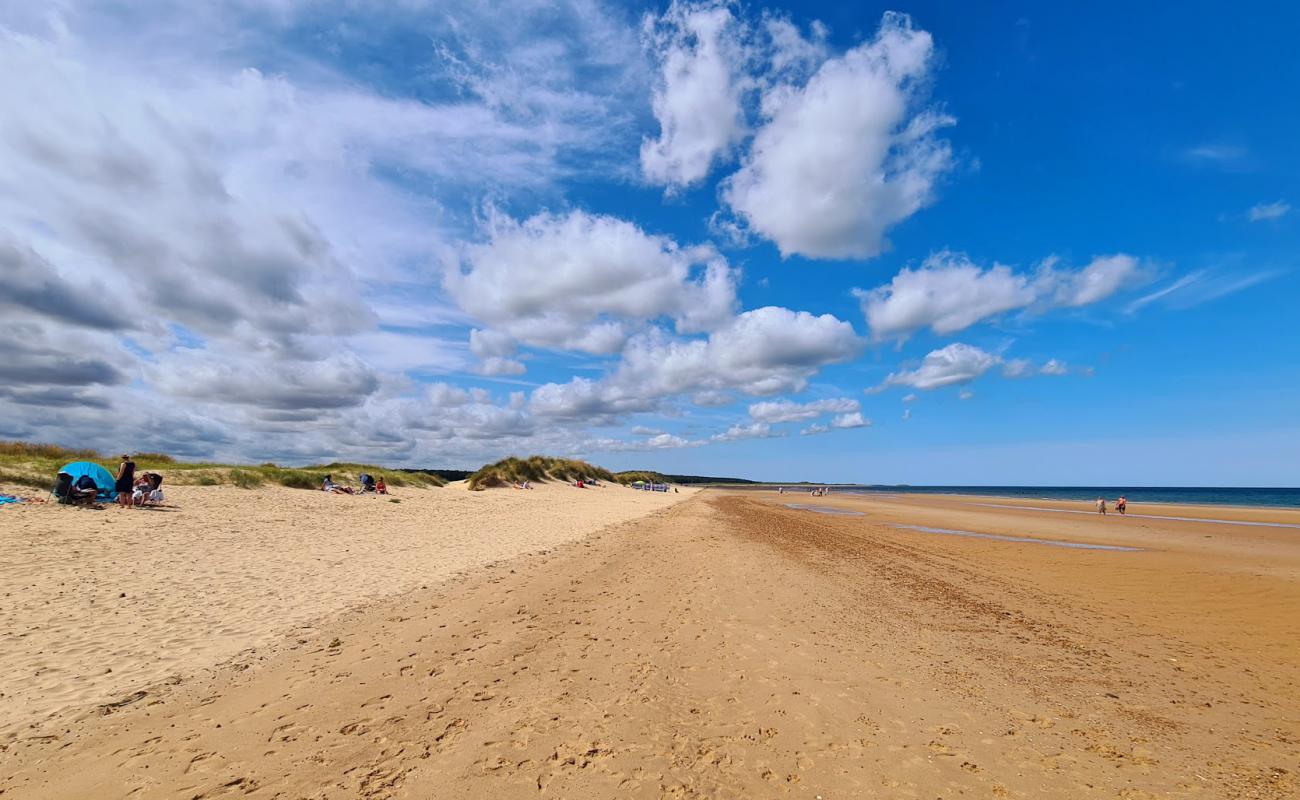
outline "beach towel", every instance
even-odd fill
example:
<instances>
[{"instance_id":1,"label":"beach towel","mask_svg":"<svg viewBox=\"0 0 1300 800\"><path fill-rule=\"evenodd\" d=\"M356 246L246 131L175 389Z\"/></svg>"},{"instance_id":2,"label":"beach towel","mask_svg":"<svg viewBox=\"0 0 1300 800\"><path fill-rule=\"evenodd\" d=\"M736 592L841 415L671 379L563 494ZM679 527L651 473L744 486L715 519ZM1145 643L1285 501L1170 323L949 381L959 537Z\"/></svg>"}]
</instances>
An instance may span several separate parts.
<instances>
[{"instance_id":1,"label":"beach towel","mask_svg":"<svg viewBox=\"0 0 1300 800\"><path fill-rule=\"evenodd\" d=\"M19 498L14 496L4 495L0 495L0 506L8 504L17 504L23 501Z\"/></svg>"}]
</instances>

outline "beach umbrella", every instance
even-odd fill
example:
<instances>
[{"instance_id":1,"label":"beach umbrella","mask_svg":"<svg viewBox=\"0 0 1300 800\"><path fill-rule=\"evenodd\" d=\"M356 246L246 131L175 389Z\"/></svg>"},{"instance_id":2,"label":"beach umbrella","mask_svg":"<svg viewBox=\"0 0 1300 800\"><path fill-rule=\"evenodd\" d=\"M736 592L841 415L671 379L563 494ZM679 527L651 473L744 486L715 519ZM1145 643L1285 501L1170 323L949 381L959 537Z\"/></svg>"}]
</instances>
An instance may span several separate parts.
<instances>
[{"instance_id":1,"label":"beach umbrella","mask_svg":"<svg viewBox=\"0 0 1300 800\"><path fill-rule=\"evenodd\" d=\"M59 472L68 473L72 478L74 484L82 475L88 475L100 489L96 499L113 501L117 496L115 489L115 478L107 469L96 463L87 461L71 462L60 468Z\"/></svg>"}]
</instances>

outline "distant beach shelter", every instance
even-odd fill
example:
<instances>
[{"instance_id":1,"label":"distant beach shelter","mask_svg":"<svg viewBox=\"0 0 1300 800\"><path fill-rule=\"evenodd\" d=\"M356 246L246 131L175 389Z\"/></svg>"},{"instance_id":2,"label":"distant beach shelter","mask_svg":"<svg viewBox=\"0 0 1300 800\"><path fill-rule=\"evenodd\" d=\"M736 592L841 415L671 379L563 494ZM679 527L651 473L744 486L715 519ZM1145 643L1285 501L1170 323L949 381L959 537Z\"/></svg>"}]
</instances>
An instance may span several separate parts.
<instances>
[{"instance_id":1,"label":"distant beach shelter","mask_svg":"<svg viewBox=\"0 0 1300 800\"><path fill-rule=\"evenodd\" d=\"M112 501L117 498L114 475L105 468L97 463L87 461L71 462L58 470L70 475L75 483L77 479L84 475L88 475L95 483L100 490L95 499Z\"/></svg>"}]
</instances>

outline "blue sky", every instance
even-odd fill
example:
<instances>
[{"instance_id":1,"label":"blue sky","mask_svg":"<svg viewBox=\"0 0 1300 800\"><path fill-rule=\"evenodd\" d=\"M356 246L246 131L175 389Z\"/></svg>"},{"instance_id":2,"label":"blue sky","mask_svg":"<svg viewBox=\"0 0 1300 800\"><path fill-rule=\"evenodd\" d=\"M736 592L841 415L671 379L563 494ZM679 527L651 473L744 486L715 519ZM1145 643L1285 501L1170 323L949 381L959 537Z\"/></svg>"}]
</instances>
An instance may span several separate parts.
<instances>
[{"instance_id":1,"label":"blue sky","mask_svg":"<svg viewBox=\"0 0 1300 800\"><path fill-rule=\"evenodd\" d=\"M382 10L323 0L0 6L0 91L13 113L0 126L0 266L9 363L0 367L0 436L217 458L298 463L339 457L418 466L468 467L512 453L577 454L611 467L784 480L988 484L1300 485L1300 346L1292 308L1300 293L1300 150L1294 146L1300 62L1290 50L1300 13L1285 4L1049 7L1038 4L606 4L595 1L407 4Z\"/></svg>"}]
</instances>

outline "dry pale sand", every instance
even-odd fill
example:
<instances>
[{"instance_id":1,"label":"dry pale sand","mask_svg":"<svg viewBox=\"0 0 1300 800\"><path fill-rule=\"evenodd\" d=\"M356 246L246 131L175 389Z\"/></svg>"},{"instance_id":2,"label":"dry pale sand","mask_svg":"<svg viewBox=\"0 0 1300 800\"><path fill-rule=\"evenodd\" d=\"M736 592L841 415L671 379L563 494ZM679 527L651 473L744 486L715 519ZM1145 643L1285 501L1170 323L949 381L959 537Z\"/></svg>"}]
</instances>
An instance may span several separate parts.
<instances>
[{"instance_id":1,"label":"dry pale sand","mask_svg":"<svg viewBox=\"0 0 1300 800\"><path fill-rule=\"evenodd\" d=\"M468 492L460 484L442 489L393 489L392 497L345 496L281 488L171 487L166 508L82 510L46 504L0 507L0 747L67 730L67 720L163 684L180 682L224 662L266 658L267 645L312 636L318 621L372 601L441 581L460 571L578 539L605 526L651 512L686 496L608 487L583 490L555 483L527 491Z\"/></svg>"},{"instance_id":2,"label":"dry pale sand","mask_svg":"<svg viewBox=\"0 0 1300 800\"><path fill-rule=\"evenodd\" d=\"M575 543L464 574L328 622L264 662L165 689L45 740L13 745L0 784L4 797L555 798L675 797L688 798L1293 798L1300 789L1300 530L974 507L970 498L827 498L708 492ZM1136 551L1085 550L900 530L896 523L1143 549ZM1300 513L1161 507L1160 514L1300 522ZM863 512L863 516L834 516L782 507L788 501Z\"/></svg>"}]
</instances>

